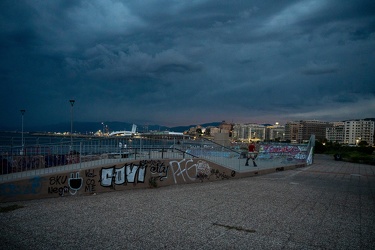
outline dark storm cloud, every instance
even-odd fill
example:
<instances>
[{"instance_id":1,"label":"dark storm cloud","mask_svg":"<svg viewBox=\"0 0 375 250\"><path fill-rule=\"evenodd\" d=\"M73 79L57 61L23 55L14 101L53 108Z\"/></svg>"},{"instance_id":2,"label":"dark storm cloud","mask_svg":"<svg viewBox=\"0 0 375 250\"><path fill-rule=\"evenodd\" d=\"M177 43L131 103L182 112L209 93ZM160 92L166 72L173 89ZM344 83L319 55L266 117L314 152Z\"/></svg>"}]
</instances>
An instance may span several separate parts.
<instances>
[{"instance_id":1,"label":"dark storm cloud","mask_svg":"<svg viewBox=\"0 0 375 250\"><path fill-rule=\"evenodd\" d=\"M169 124L186 124L225 120L240 122L263 122L286 121L292 119L318 119L335 120L356 118L353 113L360 113L363 117L372 116L375 108L374 63L375 16L372 11L375 7L374 1L336 1L314 0L292 1L95 1L4 1L0 2L0 45L1 115L8 124L19 124L19 109L26 108L30 124L61 122L69 119L69 99L76 99L75 109L80 121L121 121Z\"/></svg>"},{"instance_id":2,"label":"dark storm cloud","mask_svg":"<svg viewBox=\"0 0 375 250\"><path fill-rule=\"evenodd\" d=\"M328 74L337 72L338 68L338 66L334 64L324 65L326 64L320 65L319 65L315 63L310 63L309 65L305 67L302 71L303 74L310 75Z\"/></svg>"}]
</instances>

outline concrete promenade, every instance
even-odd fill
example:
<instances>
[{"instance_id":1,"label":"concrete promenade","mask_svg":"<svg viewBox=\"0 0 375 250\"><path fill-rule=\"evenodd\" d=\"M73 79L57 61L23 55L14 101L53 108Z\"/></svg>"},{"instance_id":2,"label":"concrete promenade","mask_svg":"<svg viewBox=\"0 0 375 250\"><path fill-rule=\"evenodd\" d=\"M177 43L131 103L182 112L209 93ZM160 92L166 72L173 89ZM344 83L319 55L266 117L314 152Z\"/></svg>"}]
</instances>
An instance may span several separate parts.
<instances>
[{"instance_id":1,"label":"concrete promenade","mask_svg":"<svg viewBox=\"0 0 375 250\"><path fill-rule=\"evenodd\" d=\"M193 184L178 185L153 189L138 189L87 196L73 196L0 204L1 207L17 204L25 207L6 213L0 213L0 249L186 249L375 249L375 166L357 164L334 161L331 157L316 154L314 164L303 168L246 178Z\"/></svg>"}]
</instances>

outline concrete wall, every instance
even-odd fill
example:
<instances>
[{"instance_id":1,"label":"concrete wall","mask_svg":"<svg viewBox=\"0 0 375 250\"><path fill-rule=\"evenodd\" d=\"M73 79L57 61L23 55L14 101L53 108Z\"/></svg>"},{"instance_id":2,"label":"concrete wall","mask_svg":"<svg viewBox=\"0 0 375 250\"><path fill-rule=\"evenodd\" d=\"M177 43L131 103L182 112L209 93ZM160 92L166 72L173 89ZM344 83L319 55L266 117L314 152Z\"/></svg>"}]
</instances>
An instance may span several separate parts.
<instances>
[{"instance_id":1,"label":"concrete wall","mask_svg":"<svg viewBox=\"0 0 375 250\"><path fill-rule=\"evenodd\" d=\"M154 188L178 184L195 183L245 177L257 175L294 168L303 166L294 166L241 173L235 171L218 165L203 159L163 159L161 160L142 160L134 161L113 165L104 165L81 170L38 176L26 179L0 184L0 202L14 201L45 198L78 195L90 195L105 192L122 191L135 188Z\"/></svg>"}]
</instances>

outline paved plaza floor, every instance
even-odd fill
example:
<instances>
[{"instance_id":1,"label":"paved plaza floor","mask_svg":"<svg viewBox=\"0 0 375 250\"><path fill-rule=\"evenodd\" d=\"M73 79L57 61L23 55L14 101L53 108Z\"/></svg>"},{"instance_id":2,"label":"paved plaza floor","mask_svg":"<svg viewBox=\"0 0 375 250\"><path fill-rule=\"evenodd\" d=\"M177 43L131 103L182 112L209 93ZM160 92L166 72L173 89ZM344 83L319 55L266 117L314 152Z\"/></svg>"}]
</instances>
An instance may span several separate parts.
<instances>
[{"instance_id":1,"label":"paved plaza floor","mask_svg":"<svg viewBox=\"0 0 375 250\"><path fill-rule=\"evenodd\" d=\"M271 174L245 178L203 183L179 185L153 189L137 189L86 196L73 196L0 204L1 207L17 204L25 207L9 212L0 214L0 249L198 249L375 249L375 166L334 161L332 157L317 154L313 165L293 170L276 172Z\"/></svg>"}]
</instances>

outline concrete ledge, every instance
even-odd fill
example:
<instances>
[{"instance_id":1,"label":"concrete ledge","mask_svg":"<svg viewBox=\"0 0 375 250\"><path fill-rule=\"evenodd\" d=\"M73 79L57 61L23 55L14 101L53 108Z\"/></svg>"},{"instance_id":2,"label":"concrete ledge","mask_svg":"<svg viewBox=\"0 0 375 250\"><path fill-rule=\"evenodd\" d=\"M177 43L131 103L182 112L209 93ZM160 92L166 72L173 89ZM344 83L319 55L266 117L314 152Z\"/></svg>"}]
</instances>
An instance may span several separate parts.
<instances>
[{"instance_id":1,"label":"concrete ledge","mask_svg":"<svg viewBox=\"0 0 375 250\"><path fill-rule=\"evenodd\" d=\"M19 176L20 180L14 180L0 184L0 202L4 202L45 198L64 196L72 196L87 195L105 192L120 191L131 189L146 188L152 188L192 183L208 182L256 176L268 174L276 172L289 170L305 166L305 164L290 165L278 167L258 168L242 171L227 168L204 159L157 159L155 160L144 160L108 163L91 168L79 169L72 167L62 169L58 172L39 174L36 171L29 175L24 173Z\"/></svg>"}]
</instances>

